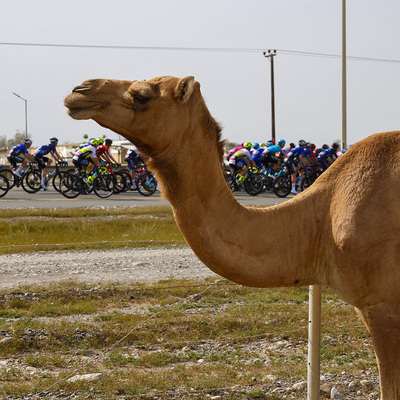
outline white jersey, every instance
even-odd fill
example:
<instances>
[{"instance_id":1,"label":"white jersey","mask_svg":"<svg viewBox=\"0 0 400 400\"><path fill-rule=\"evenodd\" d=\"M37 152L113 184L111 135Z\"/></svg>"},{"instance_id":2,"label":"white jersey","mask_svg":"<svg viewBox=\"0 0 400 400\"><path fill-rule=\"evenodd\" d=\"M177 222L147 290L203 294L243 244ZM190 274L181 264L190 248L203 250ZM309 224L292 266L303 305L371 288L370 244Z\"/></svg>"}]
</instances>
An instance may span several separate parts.
<instances>
[{"instance_id":1,"label":"white jersey","mask_svg":"<svg viewBox=\"0 0 400 400\"><path fill-rule=\"evenodd\" d=\"M87 144L87 145L80 147L78 147L75 151L73 158L73 160L83 159L92 158L97 158L96 151L96 147L92 146L94 145Z\"/></svg>"}]
</instances>

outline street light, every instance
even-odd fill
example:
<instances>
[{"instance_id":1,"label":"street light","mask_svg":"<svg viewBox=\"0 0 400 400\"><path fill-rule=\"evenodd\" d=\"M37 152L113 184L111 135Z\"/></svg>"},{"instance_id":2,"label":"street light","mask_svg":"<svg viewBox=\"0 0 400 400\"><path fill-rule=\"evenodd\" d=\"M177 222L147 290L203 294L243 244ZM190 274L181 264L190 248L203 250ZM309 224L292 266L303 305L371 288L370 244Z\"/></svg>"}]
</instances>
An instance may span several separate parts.
<instances>
[{"instance_id":1,"label":"street light","mask_svg":"<svg viewBox=\"0 0 400 400\"><path fill-rule=\"evenodd\" d=\"M13 92L14 95L21 99L25 102L25 136L26 140L28 138L27 123L27 100L22 97L19 95Z\"/></svg>"},{"instance_id":2,"label":"street light","mask_svg":"<svg viewBox=\"0 0 400 400\"><path fill-rule=\"evenodd\" d=\"M272 139L275 143L276 138L275 135L275 104L274 83L274 56L276 56L276 50L270 51L272 50L268 50L268 55L266 51L265 53L264 51L264 57L269 58L269 59L271 63L271 111L272 133Z\"/></svg>"}]
</instances>

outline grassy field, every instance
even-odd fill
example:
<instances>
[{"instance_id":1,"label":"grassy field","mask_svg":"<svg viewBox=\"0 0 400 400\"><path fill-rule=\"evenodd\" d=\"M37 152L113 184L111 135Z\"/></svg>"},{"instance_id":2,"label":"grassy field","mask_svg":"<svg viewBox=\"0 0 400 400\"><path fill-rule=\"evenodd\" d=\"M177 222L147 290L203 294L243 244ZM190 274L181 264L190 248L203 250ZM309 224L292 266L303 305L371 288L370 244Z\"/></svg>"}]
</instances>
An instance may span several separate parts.
<instances>
[{"instance_id":1,"label":"grassy field","mask_svg":"<svg viewBox=\"0 0 400 400\"><path fill-rule=\"evenodd\" d=\"M98 248L107 249L116 248L124 246L133 247L174 243L184 243L183 237L176 226L170 206L147 207L134 208L130 207L99 209L47 209L2 210L0 221L0 235L1 239L0 254L20 252L29 252L41 250L51 250L94 249Z\"/></svg>"},{"instance_id":2,"label":"grassy field","mask_svg":"<svg viewBox=\"0 0 400 400\"><path fill-rule=\"evenodd\" d=\"M0 338L7 338L0 346L0 399L22 398L30 393L30 398L89 399L230 399L305 399L305 390L293 390L293 385L306 379L307 365L308 288L257 289L244 287L222 280L188 281L168 280L149 285L130 282L91 286L72 282L47 286L34 286L0 291ZM126 247L126 230L130 230L129 239L152 245L151 239L167 242L179 242L183 240L174 223L170 209L166 207L157 209L142 209L18 211L18 217L11 211L2 212L1 224L3 244L45 244L38 246L14 247L3 252L54 249L54 244L60 243L59 249L80 248L91 248L99 245L88 243L107 239L115 243L103 243L102 248ZM373 398L357 394L364 379L376 382L377 368L368 333L357 318L353 309L324 287L323 291L321 368L327 379L338 387L346 399ZM70 377L94 373L102 374L92 381L69 381ZM368 391L378 397L376 386ZM348 389L348 381L354 381L353 390Z\"/></svg>"}]
</instances>

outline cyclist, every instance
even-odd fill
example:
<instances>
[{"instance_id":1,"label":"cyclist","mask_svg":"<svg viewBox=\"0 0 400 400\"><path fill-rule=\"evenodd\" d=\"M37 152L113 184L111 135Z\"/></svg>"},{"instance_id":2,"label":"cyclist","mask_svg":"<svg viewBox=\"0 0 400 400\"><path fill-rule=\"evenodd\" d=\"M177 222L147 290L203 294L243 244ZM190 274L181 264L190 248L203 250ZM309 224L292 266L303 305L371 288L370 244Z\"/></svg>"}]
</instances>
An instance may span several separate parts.
<instances>
[{"instance_id":1,"label":"cyclist","mask_svg":"<svg viewBox=\"0 0 400 400\"><path fill-rule=\"evenodd\" d=\"M227 161L229 162L230 157L235 153L241 149L243 148L244 143L245 142L241 143L241 145L231 149L231 151L230 149L227 155Z\"/></svg>"},{"instance_id":2,"label":"cyclist","mask_svg":"<svg viewBox=\"0 0 400 400\"><path fill-rule=\"evenodd\" d=\"M96 149L96 154L99 160L103 160L111 164L113 162L114 164L118 164L116 160L114 158L110 153L110 148L112 144L112 140L108 138L103 141L103 139L99 138L98 140L99 144Z\"/></svg>"},{"instance_id":3,"label":"cyclist","mask_svg":"<svg viewBox=\"0 0 400 400\"><path fill-rule=\"evenodd\" d=\"M251 157L254 161L258 169L260 169L263 167L262 162L262 156L263 152L266 148L267 147L259 146L257 148L251 151ZM253 146L254 148L254 143Z\"/></svg>"},{"instance_id":4,"label":"cyclist","mask_svg":"<svg viewBox=\"0 0 400 400\"><path fill-rule=\"evenodd\" d=\"M57 162L66 163L56 149L59 140L55 137L50 137L50 144L43 145L36 150L34 155L34 159L38 164L38 166L41 171L41 185L44 190L47 190L48 188L46 185L45 180L48 173L48 169L47 168L51 165L52 161L50 158L46 157L49 153L53 159Z\"/></svg>"},{"instance_id":5,"label":"cyclist","mask_svg":"<svg viewBox=\"0 0 400 400\"><path fill-rule=\"evenodd\" d=\"M33 142L29 139L24 139L24 143L14 146L9 152L7 158L11 165L13 169L14 174L20 177L23 175L23 170L27 163L27 160L33 162L35 161L33 156L29 153L29 149ZM18 168L17 163L22 163ZM25 159L21 157L21 155L25 157Z\"/></svg>"},{"instance_id":6,"label":"cyclist","mask_svg":"<svg viewBox=\"0 0 400 400\"><path fill-rule=\"evenodd\" d=\"M321 165L324 171L335 161L337 157L336 154L339 148L339 146L337 143L333 143L330 149L329 150L329 146L325 145L323 145L323 151L319 153L318 158L317 156L318 161ZM328 147L328 149L325 148Z\"/></svg>"},{"instance_id":7,"label":"cyclist","mask_svg":"<svg viewBox=\"0 0 400 400\"><path fill-rule=\"evenodd\" d=\"M252 142L245 142L242 148L237 151L230 157L229 161L229 165L233 168L234 172L238 175L238 182L240 183L244 182L245 178L245 174L246 174L249 168L253 166L256 170L257 168L256 164L251 157L250 151L252 146Z\"/></svg>"},{"instance_id":8,"label":"cyclist","mask_svg":"<svg viewBox=\"0 0 400 400\"><path fill-rule=\"evenodd\" d=\"M281 153L282 155L286 155L286 153L287 153L285 148L286 142L284 139L280 139L277 144L281 147Z\"/></svg>"},{"instance_id":9,"label":"cyclist","mask_svg":"<svg viewBox=\"0 0 400 400\"><path fill-rule=\"evenodd\" d=\"M101 141L102 140L96 139L90 139L89 143L85 145L81 146L76 149L72 160L74 165L79 170L77 171L86 170L87 175L93 170L94 166L100 167L101 166L96 154L96 148Z\"/></svg>"},{"instance_id":10,"label":"cyclist","mask_svg":"<svg viewBox=\"0 0 400 400\"><path fill-rule=\"evenodd\" d=\"M273 173L278 171L279 167L281 163L282 147L278 145L271 144L273 142L271 141L269 142L268 142L270 145L263 151L261 160L263 164L266 168L267 169L271 166L274 171Z\"/></svg>"},{"instance_id":11,"label":"cyclist","mask_svg":"<svg viewBox=\"0 0 400 400\"><path fill-rule=\"evenodd\" d=\"M317 162L317 160L314 154L315 145L307 141L306 146L304 153L305 153L304 155L306 158L309 164L316 164Z\"/></svg>"},{"instance_id":12,"label":"cyclist","mask_svg":"<svg viewBox=\"0 0 400 400\"><path fill-rule=\"evenodd\" d=\"M303 166L308 165L308 163L304 155L304 150L306 146L306 140L299 140L299 146L295 148L291 149L291 151L286 155L285 161L288 167L289 171L291 175L291 180L292 186L291 193L297 195L298 193L295 187L297 171Z\"/></svg>"},{"instance_id":13,"label":"cyclist","mask_svg":"<svg viewBox=\"0 0 400 400\"><path fill-rule=\"evenodd\" d=\"M127 163L129 174L131 178L133 184L135 189L135 171L137 167L141 164L145 164L145 163L141 155L140 155L136 146L131 146L127 151L125 156L125 160Z\"/></svg>"}]
</instances>

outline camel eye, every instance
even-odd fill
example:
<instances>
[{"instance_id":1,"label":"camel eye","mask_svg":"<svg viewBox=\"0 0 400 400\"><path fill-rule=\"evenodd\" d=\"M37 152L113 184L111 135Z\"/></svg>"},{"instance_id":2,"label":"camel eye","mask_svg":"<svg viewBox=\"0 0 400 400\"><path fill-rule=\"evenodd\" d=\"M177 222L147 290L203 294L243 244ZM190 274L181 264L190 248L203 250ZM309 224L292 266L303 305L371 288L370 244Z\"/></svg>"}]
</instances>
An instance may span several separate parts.
<instances>
[{"instance_id":1,"label":"camel eye","mask_svg":"<svg viewBox=\"0 0 400 400\"><path fill-rule=\"evenodd\" d=\"M147 104L150 100L150 98L137 94L136 93L133 97L134 102L142 105Z\"/></svg>"}]
</instances>

